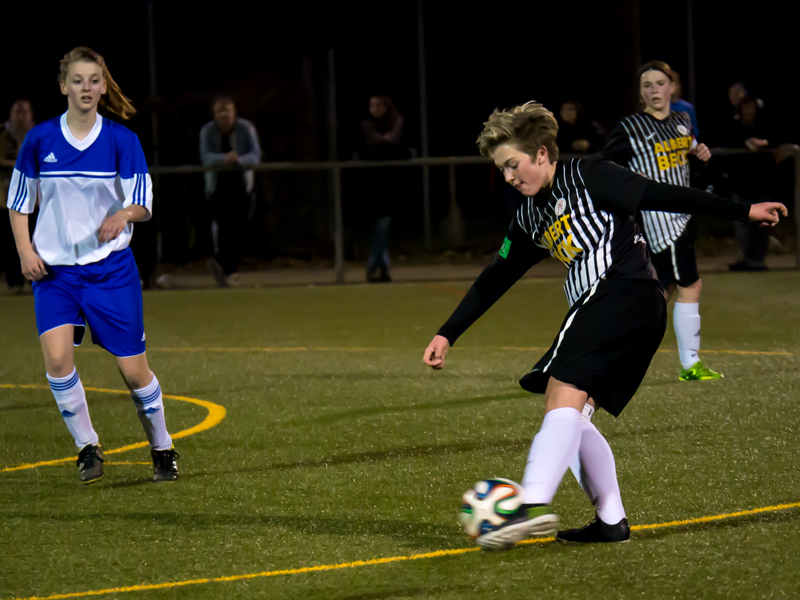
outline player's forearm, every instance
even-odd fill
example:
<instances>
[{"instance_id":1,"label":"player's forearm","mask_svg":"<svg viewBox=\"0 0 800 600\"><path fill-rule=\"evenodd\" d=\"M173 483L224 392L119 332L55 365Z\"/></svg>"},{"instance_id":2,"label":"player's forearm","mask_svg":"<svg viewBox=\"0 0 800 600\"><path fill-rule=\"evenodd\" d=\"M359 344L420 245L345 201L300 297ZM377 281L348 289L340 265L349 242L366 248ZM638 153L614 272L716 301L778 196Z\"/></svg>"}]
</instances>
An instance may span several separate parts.
<instances>
[{"instance_id":1,"label":"player's forearm","mask_svg":"<svg viewBox=\"0 0 800 600\"><path fill-rule=\"evenodd\" d=\"M18 254L21 257L29 253L33 252L28 225L29 215L8 209L11 228L13 233Z\"/></svg>"},{"instance_id":2,"label":"player's forearm","mask_svg":"<svg viewBox=\"0 0 800 600\"><path fill-rule=\"evenodd\" d=\"M476 321L509 289L521 278L531 265L511 262L502 259L498 259L480 274L456 309L444 325L439 329L438 334L446 338L452 346L459 337Z\"/></svg>"},{"instance_id":3,"label":"player's forearm","mask_svg":"<svg viewBox=\"0 0 800 600\"><path fill-rule=\"evenodd\" d=\"M645 190L638 207L641 210L659 211L697 215L710 215L742 221L749 221L750 206L736 201L693 188L676 186L652 181Z\"/></svg>"},{"instance_id":4,"label":"player's forearm","mask_svg":"<svg viewBox=\"0 0 800 600\"><path fill-rule=\"evenodd\" d=\"M131 223L135 223L139 222L143 220L147 217L148 212L146 208L140 205L136 204L137 205L131 205L124 209L119 212L126 216L127 222Z\"/></svg>"}]
</instances>

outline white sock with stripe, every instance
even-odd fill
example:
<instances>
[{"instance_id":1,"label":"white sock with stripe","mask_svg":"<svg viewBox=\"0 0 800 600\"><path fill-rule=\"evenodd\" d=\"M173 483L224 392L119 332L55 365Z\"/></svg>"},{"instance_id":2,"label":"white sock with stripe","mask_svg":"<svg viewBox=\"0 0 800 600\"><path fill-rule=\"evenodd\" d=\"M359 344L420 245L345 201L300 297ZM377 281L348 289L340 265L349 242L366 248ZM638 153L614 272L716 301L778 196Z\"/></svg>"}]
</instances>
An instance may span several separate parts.
<instances>
[{"instance_id":1,"label":"white sock with stripe","mask_svg":"<svg viewBox=\"0 0 800 600\"><path fill-rule=\"evenodd\" d=\"M154 374L150 384L140 389L131 391L131 396L137 409L137 413L152 449L159 450L166 450L172 448L172 440L166 429L162 394L159 382Z\"/></svg>"},{"instance_id":2,"label":"white sock with stripe","mask_svg":"<svg viewBox=\"0 0 800 600\"><path fill-rule=\"evenodd\" d=\"M525 489L525 504L547 504L551 502L560 483L573 458L578 451L581 435L581 413L573 408L565 407L553 410L546 414L540 430L534 438L529 455L522 484Z\"/></svg>"},{"instance_id":3,"label":"white sock with stripe","mask_svg":"<svg viewBox=\"0 0 800 600\"><path fill-rule=\"evenodd\" d=\"M699 313L699 303L681 303L675 302L673 312L673 322L679 349L680 361L684 369L688 369L701 359L699 357L700 339L700 329L701 319Z\"/></svg>"},{"instance_id":4,"label":"white sock with stripe","mask_svg":"<svg viewBox=\"0 0 800 600\"><path fill-rule=\"evenodd\" d=\"M76 370L74 367L72 372L68 375L60 378L52 377L48 374L46 375L60 412L68 429L73 436L77 447L81 449L89 444L97 446L99 439L92 425L85 397L85 392Z\"/></svg>"}]
</instances>

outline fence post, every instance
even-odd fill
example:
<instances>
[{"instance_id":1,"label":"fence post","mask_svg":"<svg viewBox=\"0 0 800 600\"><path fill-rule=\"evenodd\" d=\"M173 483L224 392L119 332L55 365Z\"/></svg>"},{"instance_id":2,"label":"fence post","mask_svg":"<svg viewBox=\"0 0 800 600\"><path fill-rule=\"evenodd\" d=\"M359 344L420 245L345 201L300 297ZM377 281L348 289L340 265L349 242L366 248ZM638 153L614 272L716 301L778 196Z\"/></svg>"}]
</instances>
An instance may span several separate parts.
<instances>
[{"instance_id":1,"label":"fence post","mask_svg":"<svg viewBox=\"0 0 800 600\"><path fill-rule=\"evenodd\" d=\"M341 167L335 164L331 169L331 173L333 182L334 202L334 227L335 265L336 283L340 284L345 282L344 271L344 243L342 205Z\"/></svg>"},{"instance_id":2,"label":"fence post","mask_svg":"<svg viewBox=\"0 0 800 600\"><path fill-rule=\"evenodd\" d=\"M796 145L792 157L794 164L794 204L793 208L794 212L795 228L796 263L795 269L800 270L800 149Z\"/></svg>"}]
</instances>

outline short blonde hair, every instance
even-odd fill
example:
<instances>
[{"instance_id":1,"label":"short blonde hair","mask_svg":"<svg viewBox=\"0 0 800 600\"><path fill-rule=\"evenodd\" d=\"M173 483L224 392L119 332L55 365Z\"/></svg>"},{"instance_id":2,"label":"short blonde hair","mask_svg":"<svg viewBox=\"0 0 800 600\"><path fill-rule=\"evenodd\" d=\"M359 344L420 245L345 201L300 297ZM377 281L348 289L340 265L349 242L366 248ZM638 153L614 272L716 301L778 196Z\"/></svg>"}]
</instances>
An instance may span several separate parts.
<instances>
[{"instance_id":1,"label":"short blonde hair","mask_svg":"<svg viewBox=\"0 0 800 600\"><path fill-rule=\"evenodd\" d=\"M550 162L554 163L558 160L559 152L556 143L558 124L553 114L541 104L532 101L503 111L495 110L484 124L484 128L477 140L477 144L482 155L491 159L492 152L502 144L513 144L521 151L527 153L530 157L535 157L542 146L547 149Z\"/></svg>"}]
</instances>

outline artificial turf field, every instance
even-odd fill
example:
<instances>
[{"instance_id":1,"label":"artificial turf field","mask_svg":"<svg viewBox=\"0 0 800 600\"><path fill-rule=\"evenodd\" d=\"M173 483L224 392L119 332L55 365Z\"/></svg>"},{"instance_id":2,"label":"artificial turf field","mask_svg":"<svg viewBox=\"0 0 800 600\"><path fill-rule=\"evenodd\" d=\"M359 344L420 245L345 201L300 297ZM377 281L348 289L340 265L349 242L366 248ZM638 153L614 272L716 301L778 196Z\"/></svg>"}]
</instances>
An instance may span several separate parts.
<instances>
[{"instance_id":1,"label":"artificial turf field","mask_svg":"<svg viewBox=\"0 0 800 600\"><path fill-rule=\"evenodd\" d=\"M672 325L641 389L618 421L601 411L594 419L615 453L623 498L631 525L653 525L688 519L689 523L635 531L629 544L576 547L541 541L504 552L458 551L473 547L456 522L462 492L481 477L502 476L520 480L530 444L542 420L542 401L518 388L517 382L551 342L567 309L560 280L522 280L457 343L441 373L422 366L422 351L470 283L155 292L145 294L148 356L165 394L203 400L207 405L166 398L167 422L171 432L191 431L176 441L182 478L174 484L152 484L146 448L108 454L105 479L88 487L78 483L74 446L46 385L30 297L0 297L0 599L21 598L345 598L352 599L502 597L517 598L800 598L800 272L705 275L703 298L703 359L726 376L721 382L680 383ZM145 439L128 394L86 391L92 417L107 452ZM111 358L85 341L75 359L85 387L116 390L124 388ZM580 526L592 518L591 507L569 472L554 500L564 526ZM787 504L793 506L707 521L701 518ZM13 470L8 468L64 457L70 462ZM382 562L374 560L415 555L420 558Z\"/></svg>"}]
</instances>

